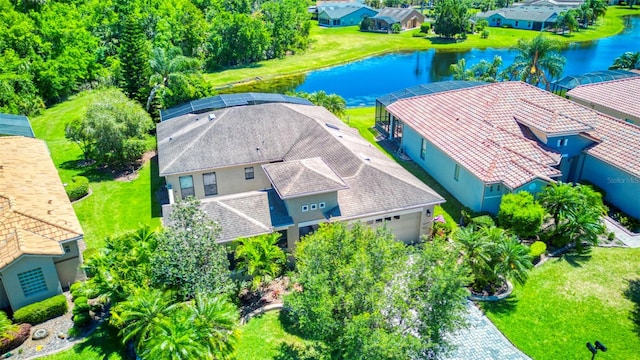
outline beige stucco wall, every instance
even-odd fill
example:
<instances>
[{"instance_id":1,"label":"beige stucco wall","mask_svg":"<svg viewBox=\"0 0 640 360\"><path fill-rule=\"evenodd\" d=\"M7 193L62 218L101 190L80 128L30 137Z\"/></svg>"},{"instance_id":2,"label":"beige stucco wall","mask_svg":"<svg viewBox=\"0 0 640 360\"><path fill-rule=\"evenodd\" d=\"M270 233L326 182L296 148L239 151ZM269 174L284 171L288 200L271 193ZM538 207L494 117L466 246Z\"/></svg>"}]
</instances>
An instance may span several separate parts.
<instances>
[{"instance_id":1,"label":"beige stucco wall","mask_svg":"<svg viewBox=\"0 0 640 360\"><path fill-rule=\"evenodd\" d=\"M12 308L14 311L24 306L56 295L62 293L62 289L57 276L56 268L51 257L43 256L35 256L25 255L0 271L0 275L8 298ZM25 298L17 274L41 267L47 288L48 290Z\"/></svg>"},{"instance_id":2,"label":"beige stucco wall","mask_svg":"<svg viewBox=\"0 0 640 360\"><path fill-rule=\"evenodd\" d=\"M325 218L323 213L335 207L338 203L337 196L337 192L331 192L322 194L305 196L296 198L288 199L284 201L287 209L295 224L299 223L322 219L326 219ZM302 212L302 205L309 205L309 210L305 212ZM321 202L325 202L325 207L320 210L319 205ZM311 211L311 205L316 204L316 209Z\"/></svg>"},{"instance_id":3,"label":"beige stucco wall","mask_svg":"<svg viewBox=\"0 0 640 360\"><path fill-rule=\"evenodd\" d=\"M398 240L407 243L413 243L419 241L423 235L428 235L431 227L431 222L433 218L433 206L413 209L403 211L386 213L387 214L371 217L365 217L349 222L359 221L375 229L384 225L390 230ZM425 215L428 209L431 216Z\"/></svg>"},{"instance_id":4,"label":"beige stucco wall","mask_svg":"<svg viewBox=\"0 0 640 360\"><path fill-rule=\"evenodd\" d=\"M168 185L170 184L173 190L174 198L177 202L181 197L179 178L182 176L192 175L193 177L195 196L200 199L205 198L204 189L203 174L212 172L216 173L217 186L218 194L214 196L226 195L266 189L271 189L271 184L260 164L247 165L209 170L185 174L167 176L166 181ZM254 179L246 180L244 171L245 167L254 167Z\"/></svg>"},{"instance_id":5,"label":"beige stucco wall","mask_svg":"<svg viewBox=\"0 0 640 360\"><path fill-rule=\"evenodd\" d=\"M62 244L63 247L68 246L70 250L70 252L58 258L54 258L54 262L61 286L66 289L72 284L77 281L84 280L85 276L84 272L81 268L82 260L81 254L79 250L77 241L73 240Z\"/></svg>"},{"instance_id":6,"label":"beige stucco wall","mask_svg":"<svg viewBox=\"0 0 640 360\"><path fill-rule=\"evenodd\" d=\"M599 104L592 103L583 99L573 96L568 96L569 99L575 102L591 108L595 110L611 116L622 120L630 122L640 127L640 117L635 116L628 114L606 107Z\"/></svg>"}]
</instances>

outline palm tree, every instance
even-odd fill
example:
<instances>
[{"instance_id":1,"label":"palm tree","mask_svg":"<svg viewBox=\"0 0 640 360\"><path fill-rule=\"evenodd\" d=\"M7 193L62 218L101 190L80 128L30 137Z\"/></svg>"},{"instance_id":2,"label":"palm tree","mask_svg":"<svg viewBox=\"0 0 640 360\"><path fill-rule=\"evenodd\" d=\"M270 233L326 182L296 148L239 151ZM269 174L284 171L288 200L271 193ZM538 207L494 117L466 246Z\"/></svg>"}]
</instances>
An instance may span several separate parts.
<instances>
[{"instance_id":1,"label":"palm tree","mask_svg":"<svg viewBox=\"0 0 640 360\"><path fill-rule=\"evenodd\" d=\"M578 10L579 16L581 20L583 27L587 28L591 23L593 21L594 15L593 10L591 7L590 0L587 0L581 4Z\"/></svg>"},{"instance_id":2,"label":"palm tree","mask_svg":"<svg viewBox=\"0 0 640 360\"><path fill-rule=\"evenodd\" d=\"M475 74L471 70L466 68L466 59L462 58L455 63L450 65L450 72L452 75L453 79L458 80L473 80Z\"/></svg>"},{"instance_id":3,"label":"palm tree","mask_svg":"<svg viewBox=\"0 0 640 360\"><path fill-rule=\"evenodd\" d=\"M491 259L490 250L490 244L480 231L475 231L471 225L467 227L458 229L454 234L454 238L460 246L465 260L466 260L474 279L472 287L477 290L483 287L478 285L485 283L486 274L490 266Z\"/></svg>"},{"instance_id":4,"label":"palm tree","mask_svg":"<svg viewBox=\"0 0 640 360\"><path fill-rule=\"evenodd\" d=\"M344 116L346 109L346 103L344 99L340 96L336 94L329 94L326 98L323 106L332 113L337 116L340 117Z\"/></svg>"},{"instance_id":5,"label":"palm tree","mask_svg":"<svg viewBox=\"0 0 640 360\"><path fill-rule=\"evenodd\" d=\"M238 268L246 274L252 277L252 284L254 289L258 288L264 283L280 275L286 260L286 256L283 250L279 248L277 244L280 237L280 233L272 233L264 235L248 238L242 238L235 240L238 244L235 252L235 256L239 261Z\"/></svg>"},{"instance_id":6,"label":"palm tree","mask_svg":"<svg viewBox=\"0 0 640 360\"><path fill-rule=\"evenodd\" d=\"M150 64L153 74L149 79L149 83L151 90L147 100L146 109L148 111L154 98L159 91L161 99L164 99L166 93L178 88L183 88L187 87L189 82L186 74L199 72L201 64L198 59L187 57L182 55L182 50L178 47L174 47L166 51L162 48L154 48L152 54Z\"/></svg>"},{"instance_id":7,"label":"palm tree","mask_svg":"<svg viewBox=\"0 0 640 360\"><path fill-rule=\"evenodd\" d=\"M238 320L239 316L237 308L233 304L221 297L205 297L201 295L197 295L194 302L189 303L190 317L190 321L197 335L206 346L215 359L232 359L240 336L238 328Z\"/></svg>"},{"instance_id":8,"label":"palm tree","mask_svg":"<svg viewBox=\"0 0 640 360\"><path fill-rule=\"evenodd\" d=\"M622 54L622 55L615 59L613 65L608 68L610 69L640 69L640 51L635 53L630 51Z\"/></svg>"},{"instance_id":9,"label":"palm tree","mask_svg":"<svg viewBox=\"0 0 640 360\"><path fill-rule=\"evenodd\" d=\"M601 213L596 209L588 207L583 207L574 215L569 218L564 228L566 228L565 237L569 243L575 244L576 248L578 251L582 250L582 244L585 242L590 245L598 245L598 236L604 232L605 228L601 221Z\"/></svg>"},{"instance_id":10,"label":"palm tree","mask_svg":"<svg viewBox=\"0 0 640 360\"><path fill-rule=\"evenodd\" d=\"M566 59L558 54L558 44L541 34L530 41L519 40L516 49L518 53L515 58L514 63L506 69L504 73L506 78L521 80L537 86L541 81L548 90L550 85L550 80L560 75L562 72Z\"/></svg>"},{"instance_id":11,"label":"palm tree","mask_svg":"<svg viewBox=\"0 0 640 360\"><path fill-rule=\"evenodd\" d=\"M502 58L496 54L491 62L483 59L479 63L472 66L471 71L473 74L473 78L480 81L490 82L494 82L498 81L499 71L502 64Z\"/></svg>"},{"instance_id":12,"label":"palm tree","mask_svg":"<svg viewBox=\"0 0 640 360\"><path fill-rule=\"evenodd\" d=\"M153 334L144 345L139 354L142 359L157 360L181 360L204 359L212 358L205 341L199 336L195 332L189 317L190 313L187 309L177 308L171 315L171 317L159 322L154 330Z\"/></svg>"},{"instance_id":13,"label":"palm tree","mask_svg":"<svg viewBox=\"0 0 640 360\"><path fill-rule=\"evenodd\" d=\"M553 218L555 233L558 229L564 219L576 213L579 199L578 195L570 184L560 182L556 183L552 183L545 187L538 195L538 200L539 202Z\"/></svg>"},{"instance_id":14,"label":"palm tree","mask_svg":"<svg viewBox=\"0 0 640 360\"><path fill-rule=\"evenodd\" d=\"M496 273L505 278L513 280L522 285L526 282L528 276L528 272L533 266L531 257L529 253L529 249L518 241L518 239L512 236L504 236L500 241L496 243L495 254L496 252Z\"/></svg>"},{"instance_id":15,"label":"palm tree","mask_svg":"<svg viewBox=\"0 0 640 360\"><path fill-rule=\"evenodd\" d=\"M112 308L112 317L110 321L111 324L121 329L119 333L124 344L133 341L137 351L141 352L145 349L147 340L157 336L154 334L166 319L175 309L175 300L172 294L168 292L164 292L158 289L138 289L126 300L119 303Z\"/></svg>"},{"instance_id":16,"label":"palm tree","mask_svg":"<svg viewBox=\"0 0 640 360\"><path fill-rule=\"evenodd\" d=\"M594 21L598 19L600 17L605 15L607 10L607 2L603 0L589 0L590 8L591 8L593 13Z\"/></svg>"}]
</instances>

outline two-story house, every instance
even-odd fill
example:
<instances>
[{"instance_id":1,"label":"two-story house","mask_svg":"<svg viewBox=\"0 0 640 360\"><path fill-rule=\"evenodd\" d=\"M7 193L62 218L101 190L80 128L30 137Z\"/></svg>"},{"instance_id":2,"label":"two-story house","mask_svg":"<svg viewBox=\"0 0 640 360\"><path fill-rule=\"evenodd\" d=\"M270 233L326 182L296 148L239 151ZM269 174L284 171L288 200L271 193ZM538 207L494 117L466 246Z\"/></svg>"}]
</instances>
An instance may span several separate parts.
<instances>
[{"instance_id":1,"label":"two-story house","mask_svg":"<svg viewBox=\"0 0 640 360\"><path fill-rule=\"evenodd\" d=\"M157 127L159 173L166 181L171 203L190 196L201 199L201 207L223 227L218 241L225 243L240 237L251 236L279 231L282 235L282 245L291 248L301 237L317 228L319 223L331 221L361 221L375 227L385 224L401 240L407 242L418 241L430 228L435 205L445 202L443 198L360 136L356 130L349 127L324 108L311 105L284 103L261 104L227 107L205 112L184 114L161 122ZM169 204L163 207L163 217L167 217L173 206Z\"/></svg>"}]
</instances>

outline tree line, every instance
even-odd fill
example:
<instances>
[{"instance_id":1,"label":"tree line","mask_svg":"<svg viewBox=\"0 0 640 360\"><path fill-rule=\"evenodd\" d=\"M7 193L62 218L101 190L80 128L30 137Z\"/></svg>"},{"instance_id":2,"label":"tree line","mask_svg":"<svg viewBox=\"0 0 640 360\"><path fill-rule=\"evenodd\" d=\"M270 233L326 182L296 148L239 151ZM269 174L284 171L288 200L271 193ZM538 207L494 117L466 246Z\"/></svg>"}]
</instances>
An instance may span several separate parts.
<instances>
[{"instance_id":1,"label":"tree line","mask_svg":"<svg viewBox=\"0 0 640 360\"><path fill-rule=\"evenodd\" d=\"M213 91L200 75L200 70L213 71L229 66L244 65L265 59L277 58L307 48L310 25L306 2L294 0L167 0L70 0L66 1L0 0L0 112L10 113L35 114L48 105L61 101L80 90L103 85L115 85L123 89L127 95L143 104L151 103L157 107L168 107L189 99L210 95Z\"/></svg>"}]
</instances>

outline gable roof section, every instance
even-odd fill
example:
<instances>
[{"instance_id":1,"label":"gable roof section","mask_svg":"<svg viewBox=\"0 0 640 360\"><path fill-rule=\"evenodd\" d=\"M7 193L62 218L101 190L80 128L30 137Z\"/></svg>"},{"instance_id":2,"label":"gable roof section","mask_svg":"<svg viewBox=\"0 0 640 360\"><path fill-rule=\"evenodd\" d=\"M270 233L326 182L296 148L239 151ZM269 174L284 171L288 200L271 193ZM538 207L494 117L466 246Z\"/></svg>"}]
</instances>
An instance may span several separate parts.
<instances>
[{"instance_id":1,"label":"gable roof section","mask_svg":"<svg viewBox=\"0 0 640 360\"><path fill-rule=\"evenodd\" d=\"M597 83L585 85L581 85L567 92L568 98L576 98L588 102L596 104L609 109L640 118L640 102L630 99L631 94L640 94L640 77L632 77L624 79Z\"/></svg>"},{"instance_id":2,"label":"gable roof section","mask_svg":"<svg viewBox=\"0 0 640 360\"><path fill-rule=\"evenodd\" d=\"M271 164L266 164L262 166L267 176L275 189L282 199L286 199L347 189L348 185L319 157L296 160Z\"/></svg>"},{"instance_id":3,"label":"gable roof section","mask_svg":"<svg viewBox=\"0 0 640 360\"><path fill-rule=\"evenodd\" d=\"M400 22L404 21L409 18L413 15L417 17L421 17L424 22L424 16L412 8L402 8L386 7L382 8L374 18L382 19L388 22L390 21L386 19L391 19L391 22Z\"/></svg>"},{"instance_id":4,"label":"gable roof section","mask_svg":"<svg viewBox=\"0 0 640 360\"><path fill-rule=\"evenodd\" d=\"M323 12L331 19L339 19L350 14L362 9L367 9L373 12L377 11L363 4L359 3L325 3L318 6L318 12L319 14Z\"/></svg>"},{"instance_id":5,"label":"gable roof section","mask_svg":"<svg viewBox=\"0 0 640 360\"><path fill-rule=\"evenodd\" d=\"M514 115L515 120L529 127L540 131L548 135L553 136L571 134L573 135L582 132L586 132L594 130L592 126L588 124L572 118L555 110L547 109L536 104L526 99L522 99ZM592 123L597 114L592 113L588 113L584 115L590 115Z\"/></svg>"},{"instance_id":6,"label":"gable roof section","mask_svg":"<svg viewBox=\"0 0 640 360\"><path fill-rule=\"evenodd\" d=\"M542 118L549 113L560 114L564 120L569 117L571 126L592 128L588 135L599 142L588 148L586 152L620 169L636 176L640 176L640 140L640 128L598 112L571 101L522 82L501 82L482 86L401 100L389 106L387 110L415 130L485 182L504 181L507 186L515 188L537 177L552 177L558 174L552 167L555 160L559 160L559 155L531 139L531 134L522 127L522 119L516 120L516 116L524 117L525 113L521 108L528 107L528 117ZM493 162L499 163L497 155L515 165L508 178L503 179L497 172L490 172ZM507 138L495 137L505 133L509 134ZM503 151L507 149L512 153L508 157ZM496 132L488 131L489 127L494 128ZM490 150L495 155L487 156ZM493 145L488 141L493 139Z\"/></svg>"},{"instance_id":7,"label":"gable roof section","mask_svg":"<svg viewBox=\"0 0 640 360\"><path fill-rule=\"evenodd\" d=\"M60 242L82 237L82 230L51 159L46 144L40 140L17 136L0 137L0 193L0 269L25 254L34 255L64 255Z\"/></svg>"},{"instance_id":8,"label":"gable roof section","mask_svg":"<svg viewBox=\"0 0 640 360\"><path fill-rule=\"evenodd\" d=\"M538 6L519 6L515 7L510 7L487 11L476 14L476 18L488 18L494 15L499 15L506 19L539 22L548 22L553 21L556 15L563 11L566 11L566 8L558 7Z\"/></svg>"},{"instance_id":9,"label":"gable roof section","mask_svg":"<svg viewBox=\"0 0 640 360\"><path fill-rule=\"evenodd\" d=\"M10 135L23 136L33 138L35 138L35 135L33 131L29 121L27 117L22 115L16 115L6 114L0 113L0 136L5 135Z\"/></svg>"}]
</instances>

